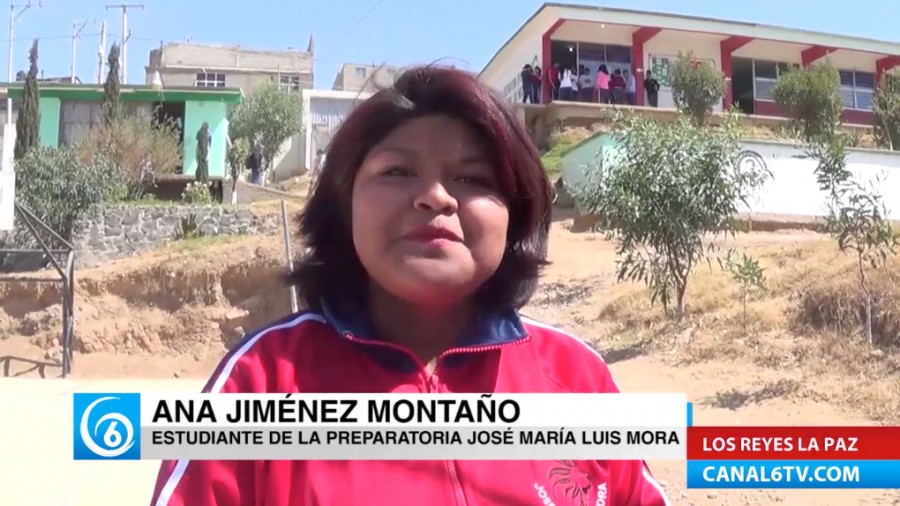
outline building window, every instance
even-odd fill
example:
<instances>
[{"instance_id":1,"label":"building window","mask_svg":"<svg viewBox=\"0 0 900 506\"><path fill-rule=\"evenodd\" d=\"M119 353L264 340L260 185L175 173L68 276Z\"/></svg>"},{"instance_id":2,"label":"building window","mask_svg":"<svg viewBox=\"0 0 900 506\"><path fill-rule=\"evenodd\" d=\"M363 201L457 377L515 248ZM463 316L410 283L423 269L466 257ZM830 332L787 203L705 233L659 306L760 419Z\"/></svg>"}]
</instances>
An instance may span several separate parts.
<instances>
[{"instance_id":1,"label":"building window","mask_svg":"<svg viewBox=\"0 0 900 506\"><path fill-rule=\"evenodd\" d=\"M279 87L284 90L296 92L300 90L300 77L295 75L281 75L279 78Z\"/></svg>"},{"instance_id":2,"label":"building window","mask_svg":"<svg viewBox=\"0 0 900 506\"><path fill-rule=\"evenodd\" d=\"M760 60L753 60L754 84L754 96L756 100L773 101L772 91L775 84L780 76L789 71L791 65L784 62L780 62Z\"/></svg>"},{"instance_id":3,"label":"building window","mask_svg":"<svg viewBox=\"0 0 900 506\"><path fill-rule=\"evenodd\" d=\"M355 69L355 73L357 77L361 78L365 78L367 74L367 69L363 67L356 67Z\"/></svg>"},{"instance_id":4,"label":"building window","mask_svg":"<svg viewBox=\"0 0 900 506\"><path fill-rule=\"evenodd\" d=\"M856 71L848 71L842 70L839 72L841 83L841 93L844 104L844 108L851 109L869 111L873 110L873 102L875 90L875 73Z\"/></svg>"},{"instance_id":5,"label":"building window","mask_svg":"<svg viewBox=\"0 0 900 506\"><path fill-rule=\"evenodd\" d=\"M225 87L225 73L196 73L195 87Z\"/></svg>"}]
</instances>

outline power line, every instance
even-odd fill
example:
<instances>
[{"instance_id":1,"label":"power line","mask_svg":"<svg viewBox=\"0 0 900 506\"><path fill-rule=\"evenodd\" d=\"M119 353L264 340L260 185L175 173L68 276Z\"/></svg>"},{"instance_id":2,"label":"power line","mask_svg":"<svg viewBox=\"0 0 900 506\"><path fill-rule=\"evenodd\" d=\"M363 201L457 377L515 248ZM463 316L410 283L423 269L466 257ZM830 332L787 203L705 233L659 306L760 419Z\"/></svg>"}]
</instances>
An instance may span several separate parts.
<instances>
[{"instance_id":1,"label":"power line","mask_svg":"<svg viewBox=\"0 0 900 506\"><path fill-rule=\"evenodd\" d=\"M375 4L367 11L354 22L347 30L344 35L345 36L347 35L355 28L366 18L380 6L385 0L377 0Z\"/></svg>"}]
</instances>

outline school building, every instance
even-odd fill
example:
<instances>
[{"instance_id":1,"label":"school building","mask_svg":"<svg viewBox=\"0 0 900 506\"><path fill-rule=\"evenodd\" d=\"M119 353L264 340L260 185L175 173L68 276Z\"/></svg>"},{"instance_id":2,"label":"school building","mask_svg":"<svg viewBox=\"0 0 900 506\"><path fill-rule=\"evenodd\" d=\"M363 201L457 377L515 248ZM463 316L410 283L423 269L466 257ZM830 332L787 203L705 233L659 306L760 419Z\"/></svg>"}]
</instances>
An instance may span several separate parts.
<instances>
[{"instance_id":1,"label":"school building","mask_svg":"<svg viewBox=\"0 0 900 506\"><path fill-rule=\"evenodd\" d=\"M784 117L772 98L772 85L791 65L806 65L828 58L839 70L845 107L843 119L846 124L872 125L873 96L880 76L900 66L900 44L862 38L708 18L586 6L546 3L504 44L481 72L480 78L502 92L511 102L523 102L522 71L524 65L541 66L543 76L539 104L524 109L553 107L548 71L556 63L564 67L586 66L595 76L599 65L606 65L611 72L615 69L629 70L635 77L635 105L639 107L647 104L643 81L647 70L659 81L658 109L668 109L674 106L668 81L669 69L679 52L692 52L696 59L708 62L721 70L727 78L727 91L717 111L734 106L753 117ZM577 107L600 107L599 104L566 104L558 104L566 110L543 120L558 120L561 114L579 114Z\"/></svg>"}]
</instances>

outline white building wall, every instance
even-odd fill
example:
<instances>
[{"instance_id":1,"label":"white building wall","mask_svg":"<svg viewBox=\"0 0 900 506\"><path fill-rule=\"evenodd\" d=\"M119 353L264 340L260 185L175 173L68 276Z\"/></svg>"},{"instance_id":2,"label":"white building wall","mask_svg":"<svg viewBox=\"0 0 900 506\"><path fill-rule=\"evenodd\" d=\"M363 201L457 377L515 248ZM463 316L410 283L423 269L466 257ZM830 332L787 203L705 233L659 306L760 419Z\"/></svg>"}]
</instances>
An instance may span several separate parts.
<instances>
[{"instance_id":1,"label":"white building wall","mask_svg":"<svg viewBox=\"0 0 900 506\"><path fill-rule=\"evenodd\" d=\"M522 102L521 70L525 64L541 65L542 53L542 36L556 20L547 17L535 19L531 25L525 27L517 39L510 48L509 56L498 57L480 76L483 81L509 99L514 102Z\"/></svg>"},{"instance_id":2,"label":"white building wall","mask_svg":"<svg viewBox=\"0 0 900 506\"><path fill-rule=\"evenodd\" d=\"M673 64L679 52L692 52L694 58L711 61L717 69L721 70L721 55L720 42L723 36L689 32L662 31L644 44L644 61L640 68L646 70L651 69L651 57L668 57ZM659 108L675 108L671 87L663 86L659 91ZM722 111L721 102L716 104L714 111Z\"/></svg>"},{"instance_id":3,"label":"white building wall","mask_svg":"<svg viewBox=\"0 0 900 506\"><path fill-rule=\"evenodd\" d=\"M346 118L358 104L368 98L372 94L364 92L360 93L347 91L325 90L303 90L303 113L301 138L297 140L298 149L302 167L301 172L312 167L316 160L316 154L319 149L326 150L331 138Z\"/></svg>"},{"instance_id":4,"label":"white building wall","mask_svg":"<svg viewBox=\"0 0 900 506\"><path fill-rule=\"evenodd\" d=\"M789 143L751 140L742 142L742 149L755 153L763 160L772 177L748 199L748 205L739 204L739 212L790 217L824 217L827 213L828 193L820 190L815 175L816 161L807 157L804 149ZM886 206L889 219L900 220L900 152L848 149L847 166L856 181L865 185L881 179L876 187ZM563 162L563 177L566 184L577 188L586 182L585 172L602 158L614 164L617 151L608 138L595 138L566 155Z\"/></svg>"}]
</instances>

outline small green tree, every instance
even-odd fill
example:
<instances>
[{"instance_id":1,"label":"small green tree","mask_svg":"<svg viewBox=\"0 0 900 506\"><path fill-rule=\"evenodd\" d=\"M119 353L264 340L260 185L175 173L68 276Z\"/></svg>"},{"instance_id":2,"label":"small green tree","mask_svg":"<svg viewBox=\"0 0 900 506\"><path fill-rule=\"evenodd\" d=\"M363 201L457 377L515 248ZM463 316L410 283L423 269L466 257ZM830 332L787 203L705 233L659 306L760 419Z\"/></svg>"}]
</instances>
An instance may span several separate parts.
<instances>
[{"instance_id":1,"label":"small green tree","mask_svg":"<svg viewBox=\"0 0 900 506\"><path fill-rule=\"evenodd\" d=\"M837 239L839 248L842 252L855 254L856 260L858 281L865 298L865 317L864 328L869 344L873 343L872 296L868 281L869 277L868 270L877 270L884 266L887 256L895 253L898 239L887 216L887 211L882 197L875 188L880 181L865 185L853 179L853 175L846 167L846 151L849 141L846 134L831 133L812 146L811 153L819 161L816 171L819 188L829 193L827 224L828 232Z\"/></svg>"},{"instance_id":2,"label":"small green tree","mask_svg":"<svg viewBox=\"0 0 900 506\"><path fill-rule=\"evenodd\" d=\"M207 122L204 122L199 130L196 137L197 141L196 157L197 165L195 176L196 181L208 187L209 171L208 158L209 154L210 136L209 126Z\"/></svg>"},{"instance_id":3,"label":"small green tree","mask_svg":"<svg viewBox=\"0 0 900 506\"><path fill-rule=\"evenodd\" d=\"M40 120L38 79L38 40L35 39L29 52L29 58L30 64L23 88L23 95L16 123L16 139L14 149L14 160L20 160L33 148L39 144L39 126ZM12 110L6 113L11 114Z\"/></svg>"},{"instance_id":4,"label":"small green tree","mask_svg":"<svg viewBox=\"0 0 900 506\"><path fill-rule=\"evenodd\" d=\"M120 50L118 44L114 43L109 52L107 60L108 73L104 85L104 91L102 99L102 111L104 124L108 126L113 124L121 118L120 75L120 68L119 64Z\"/></svg>"},{"instance_id":5,"label":"small green tree","mask_svg":"<svg viewBox=\"0 0 900 506\"><path fill-rule=\"evenodd\" d=\"M711 244L704 244L704 238L711 233L735 233L735 217L752 193L769 176L764 166L740 163L740 130L737 116L731 113L720 128L707 127L684 115L675 122L658 122L643 116L622 118L617 121L612 135L616 145L616 153L586 172L586 183L576 186L572 191L581 208L593 213L617 244L618 278L645 282L651 290L651 302L662 302L665 312L674 303L676 316L679 320L685 315L685 296L689 274L696 265L715 249Z\"/></svg>"},{"instance_id":6,"label":"small green tree","mask_svg":"<svg viewBox=\"0 0 900 506\"><path fill-rule=\"evenodd\" d=\"M900 76L892 74L885 74L879 84L874 97L874 110L876 121L876 127L881 143L892 150L900 148Z\"/></svg>"},{"instance_id":7,"label":"small green tree","mask_svg":"<svg viewBox=\"0 0 900 506\"><path fill-rule=\"evenodd\" d=\"M765 290L766 283L765 270L760 266L759 261L743 252L739 258L733 250L729 250L724 259L720 259L720 264L723 269L730 274L733 280L738 283L741 296L742 308L742 322L746 333L747 328L747 304L750 297L757 292Z\"/></svg>"},{"instance_id":8,"label":"small green tree","mask_svg":"<svg viewBox=\"0 0 900 506\"><path fill-rule=\"evenodd\" d=\"M36 146L17 162L16 197L52 229L68 240L72 238L73 228L78 218L95 204L122 198L127 190L118 175L118 170L112 162L100 157L88 164L82 161L77 147L54 147Z\"/></svg>"},{"instance_id":9,"label":"small green tree","mask_svg":"<svg viewBox=\"0 0 900 506\"><path fill-rule=\"evenodd\" d=\"M301 119L302 103L298 93L283 89L274 83L268 83L259 88L248 98L235 108L230 125L233 134L231 139L244 138L250 144L254 138L259 138L266 171L270 170L284 143L301 130Z\"/></svg>"},{"instance_id":10,"label":"small green tree","mask_svg":"<svg viewBox=\"0 0 900 506\"><path fill-rule=\"evenodd\" d=\"M712 65L695 59L692 53L683 53L679 52L670 79L673 100L677 108L691 117L698 123L705 123L708 115L712 113L716 104L721 103L725 90L726 84L724 74Z\"/></svg>"},{"instance_id":11,"label":"small green tree","mask_svg":"<svg viewBox=\"0 0 900 506\"><path fill-rule=\"evenodd\" d=\"M843 101L840 91L840 78L837 70L828 60L805 68L793 68L779 78L772 90L773 99L789 116L795 126L799 129L804 140L810 142L823 136L830 136L840 122L841 113L843 109Z\"/></svg>"}]
</instances>

